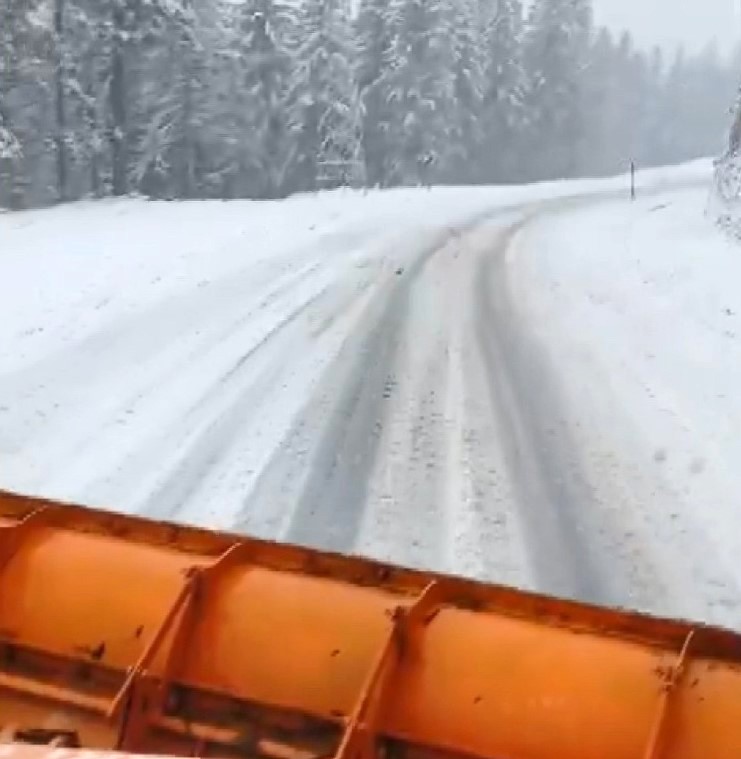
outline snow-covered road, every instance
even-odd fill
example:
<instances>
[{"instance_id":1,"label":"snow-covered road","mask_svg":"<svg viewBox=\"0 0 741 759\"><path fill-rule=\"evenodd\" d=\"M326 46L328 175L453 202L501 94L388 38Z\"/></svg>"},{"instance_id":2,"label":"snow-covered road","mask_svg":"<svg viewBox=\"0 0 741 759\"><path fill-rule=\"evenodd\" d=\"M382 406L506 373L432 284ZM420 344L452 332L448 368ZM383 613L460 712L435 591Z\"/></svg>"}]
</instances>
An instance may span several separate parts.
<instances>
[{"instance_id":1,"label":"snow-covered road","mask_svg":"<svg viewBox=\"0 0 741 759\"><path fill-rule=\"evenodd\" d=\"M630 326L617 350L600 338L599 316L582 306L600 288L622 287L617 262L598 283L599 266L584 260L585 223L610 256L615 215L641 218L679 195L667 189L638 204L625 203L623 180L543 185L529 188L338 193L274 203L96 203L0 217L0 486L215 528L224 528L503 582L598 602L741 624L741 584L733 541L721 535L733 522L733 497L741 491L724 468L723 529L696 513L698 492L672 505L661 488L674 463L669 439L657 445L651 421L625 432L648 409L614 387L637 376L626 365ZM707 175L706 165L643 175L645 191ZM706 456L717 441L710 416L705 415Z\"/></svg>"}]
</instances>

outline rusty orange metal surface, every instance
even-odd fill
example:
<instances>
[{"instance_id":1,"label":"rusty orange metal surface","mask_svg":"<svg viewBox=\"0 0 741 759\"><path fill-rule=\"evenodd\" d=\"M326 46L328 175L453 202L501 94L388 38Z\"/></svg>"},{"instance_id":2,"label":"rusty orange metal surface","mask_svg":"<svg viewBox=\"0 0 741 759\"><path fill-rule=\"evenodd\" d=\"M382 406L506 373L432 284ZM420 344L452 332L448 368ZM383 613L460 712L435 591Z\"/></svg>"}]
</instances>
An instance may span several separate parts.
<instances>
[{"instance_id":1,"label":"rusty orange metal surface","mask_svg":"<svg viewBox=\"0 0 741 759\"><path fill-rule=\"evenodd\" d=\"M729 631L586 606L482 584L287 546L0 493L0 728L9 739L27 744L0 747L19 759L33 759L76 748L176 756L257 757L268 759L368 759L372 757L522 759L735 759L741 758L741 636Z\"/></svg>"}]
</instances>

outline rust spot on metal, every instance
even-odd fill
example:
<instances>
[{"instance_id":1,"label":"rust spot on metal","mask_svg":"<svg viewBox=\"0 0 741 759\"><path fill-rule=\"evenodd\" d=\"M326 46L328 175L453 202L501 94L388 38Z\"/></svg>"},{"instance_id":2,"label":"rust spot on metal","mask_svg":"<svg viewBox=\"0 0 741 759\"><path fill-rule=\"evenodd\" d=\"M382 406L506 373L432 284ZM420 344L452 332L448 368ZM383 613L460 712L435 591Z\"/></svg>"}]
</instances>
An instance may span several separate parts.
<instances>
[{"instance_id":1,"label":"rust spot on metal","mask_svg":"<svg viewBox=\"0 0 741 759\"><path fill-rule=\"evenodd\" d=\"M88 657L92 660L98 662L103 659L106 651L106 643L103 641L94 646L87 646L85 645L76 647L75 651Z\"/></svg>"}]
</instances>

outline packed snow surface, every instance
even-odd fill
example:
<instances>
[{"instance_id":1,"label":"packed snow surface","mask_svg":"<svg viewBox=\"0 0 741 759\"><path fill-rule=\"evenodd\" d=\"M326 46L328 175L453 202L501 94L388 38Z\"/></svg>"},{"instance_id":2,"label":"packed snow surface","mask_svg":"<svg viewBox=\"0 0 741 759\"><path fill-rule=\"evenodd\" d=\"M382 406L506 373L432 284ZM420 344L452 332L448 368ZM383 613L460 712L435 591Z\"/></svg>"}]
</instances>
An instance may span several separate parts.
<instances>
[{"instance_id":1,"label":"packed snow surface","mask_svg":"<svg viewBox=\"0 0 741 759\"><path fill-rule=\"evenodd\" d=\"M702 163L639 175L639 201L629 202L625 178L500 188L335 192L274 202L153 202L129 200L82 203L48 210L0 215L0 486L160 518L237 531L513 584L581 599L741 625L739 485L741 402L739 251L703 215L710 167Z\"/></svg>"}]
</instances>

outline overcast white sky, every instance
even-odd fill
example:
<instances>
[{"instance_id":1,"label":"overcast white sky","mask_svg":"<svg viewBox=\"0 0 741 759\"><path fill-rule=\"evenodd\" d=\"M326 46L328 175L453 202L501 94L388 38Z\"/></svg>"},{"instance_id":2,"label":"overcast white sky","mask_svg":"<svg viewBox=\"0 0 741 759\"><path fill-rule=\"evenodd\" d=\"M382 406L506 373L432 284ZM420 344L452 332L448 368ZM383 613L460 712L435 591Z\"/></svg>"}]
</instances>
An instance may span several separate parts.
<instances>
[{"instance_id":1,"label":"overcast white sky","mask_svg":"<svg viewBox=\"0 0 741 759\"><path fill-rule=\"evenodd\" d=\"M597 20L615 29L630 29L641 47L659 44L667 48L672 48L683 42L695 49L703 46L715 36L725 50L741 38L741 0L594 0Z\"/></svg>"}]
</instances>

